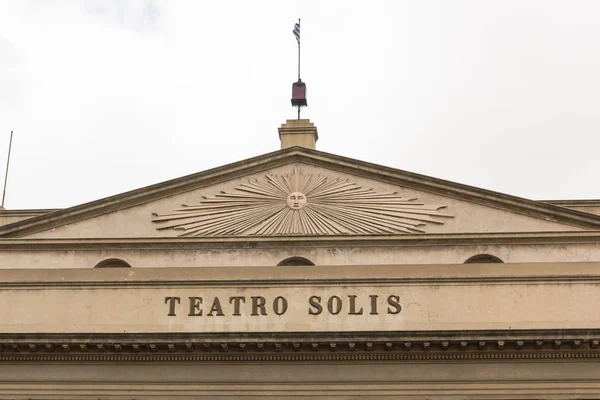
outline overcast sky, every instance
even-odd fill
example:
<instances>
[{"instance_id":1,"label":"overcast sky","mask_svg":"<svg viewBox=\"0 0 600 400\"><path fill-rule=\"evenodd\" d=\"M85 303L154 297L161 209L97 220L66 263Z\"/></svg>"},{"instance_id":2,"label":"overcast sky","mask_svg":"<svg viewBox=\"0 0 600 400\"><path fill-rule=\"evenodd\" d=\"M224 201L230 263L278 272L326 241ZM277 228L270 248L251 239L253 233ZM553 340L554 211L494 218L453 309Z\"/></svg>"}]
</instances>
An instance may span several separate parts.
<instances>
[{"instance_id":1,"label":"overcast sky","mask_svg":"<svg viewBox=\"0 0 600 400\"><path fill-rule=\"evenodd\" d=\"M600 198L600 2L571 0L419 1L311 1L35 0L0 0L0 162L3 180L10 129L15 131L6 202L7 209L68 207L276 150L280 147L276 128L296 112L289 104L292 83L296 78L297 46L291 30L298 17L302 18L302 79L307 83L309 107L302 113L319 127L319 150L532 199Z\"/></svg>"}]
</instances>

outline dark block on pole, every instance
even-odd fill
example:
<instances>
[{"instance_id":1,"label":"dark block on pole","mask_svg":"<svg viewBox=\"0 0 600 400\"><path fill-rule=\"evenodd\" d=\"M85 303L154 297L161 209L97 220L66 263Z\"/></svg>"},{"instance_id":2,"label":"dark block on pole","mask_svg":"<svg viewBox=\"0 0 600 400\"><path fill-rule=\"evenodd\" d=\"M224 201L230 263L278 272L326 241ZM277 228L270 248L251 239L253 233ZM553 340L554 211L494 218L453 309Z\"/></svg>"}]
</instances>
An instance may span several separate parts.
<instances>
[{"instance_id":1,"label":"dark block on pole","mask_svg":"<svg viewBox=\"0 0 600 400\"><path fill-rule=\"evenodd\" d=\"M301 107L302 106L307 106L306 91L306 84L299 80L293 84L292 91L292 97L291 102L293 106Z\"/></svg>"}]
</instances>

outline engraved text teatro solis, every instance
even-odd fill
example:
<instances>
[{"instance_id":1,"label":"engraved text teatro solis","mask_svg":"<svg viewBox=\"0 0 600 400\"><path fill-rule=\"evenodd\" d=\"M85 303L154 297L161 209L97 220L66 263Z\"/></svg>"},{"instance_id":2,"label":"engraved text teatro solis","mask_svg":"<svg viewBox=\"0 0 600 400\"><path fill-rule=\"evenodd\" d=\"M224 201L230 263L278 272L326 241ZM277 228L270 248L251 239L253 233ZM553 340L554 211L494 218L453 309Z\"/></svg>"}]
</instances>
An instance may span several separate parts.
<instances>
[{"instance_id":1,"label":"engraved text teatro solis","mask_svg":"<svg viewBox=\"0 0 600 400\"><path fill-rule=\"evenodd\" d=\"M288 299L282 295L271 298L260 296L236 296L224 297L212 296L208 297L198 296L179 297L175 296L166 296L164 302L169 316L176 316L184 312L191 317L198 317L239 316L246 315L255 316L282 315L286 313L290 305ZM306 314L315 316L325 313L331 315L343 314L348 315L378 315L382 313L394 315L400 313L402 309L399 295L390 295L383 297L376 295L371 295L359 297L358 295L332 296L326 296L312 295L306 299Z\"/></svg>"}]
</instances>

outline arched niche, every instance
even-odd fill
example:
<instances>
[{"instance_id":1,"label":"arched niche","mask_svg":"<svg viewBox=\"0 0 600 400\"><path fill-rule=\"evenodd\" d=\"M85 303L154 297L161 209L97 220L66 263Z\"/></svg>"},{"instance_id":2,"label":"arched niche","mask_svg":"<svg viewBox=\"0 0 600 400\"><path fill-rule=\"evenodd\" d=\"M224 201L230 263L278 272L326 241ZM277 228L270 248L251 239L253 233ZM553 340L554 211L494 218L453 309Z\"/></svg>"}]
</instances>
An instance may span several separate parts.
<instances>
[{"instance_id":1,"label":"arched niche","mask_svg":"<svg viewBox=\"0 0 600 400\"><path fill-rule=\"evenodd\" d=\"M115 258L111 258L102 261L93 267L96 268L131 268L131 265L126 262L123 260Z\"/></svg>"},{"instance_id":2,"label":"arched niche","mask_svg":"<svg viewBox=\"0 0 600 400\"><path fill-rule=\"evenodd\" d=\"M485 263L503 263L503 261L499 258L495 256L488 254L479 254L474 256L473 256L468 259L463 263L467 264L476 263L476 264Z\"/></svg>"},{"instance_id":3,"label":"arched niche","mask_svg":"<svg viewBox=\"0 0 600 400\"><path fill-rule=\"evenodd\" d=\"M290 257L283 260L276 265L278 266L314 266L315 264L307 258L295 256L294 257Z\"/></svg>"}]
</instances>

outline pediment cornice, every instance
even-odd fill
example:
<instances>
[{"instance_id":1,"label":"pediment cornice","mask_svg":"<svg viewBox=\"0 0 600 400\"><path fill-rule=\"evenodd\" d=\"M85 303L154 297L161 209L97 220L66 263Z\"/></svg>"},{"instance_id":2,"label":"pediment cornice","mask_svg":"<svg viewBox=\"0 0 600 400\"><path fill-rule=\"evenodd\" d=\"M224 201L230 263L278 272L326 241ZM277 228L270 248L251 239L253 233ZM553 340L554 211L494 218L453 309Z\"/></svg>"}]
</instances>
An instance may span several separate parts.
<instances>
[{"instance_id":1,"label":"pediment cornice","mask_svg":"<svg viewBox=\"0 0 600 400\"><path fill-rule=\"evenodd\" d=\"M561 223L575 227L600 230L600 216L565 208L542 202L530 200L391 168L304 148L293 147L220 167L84 204L60 210L22 221L0 227L0 237L20 237L131 207L247 175L255 174L284 165L302 163L337 171L404 187L453 198L549 221Z\"/></svg>"}]
</instances>

